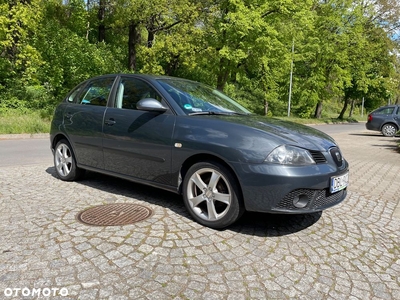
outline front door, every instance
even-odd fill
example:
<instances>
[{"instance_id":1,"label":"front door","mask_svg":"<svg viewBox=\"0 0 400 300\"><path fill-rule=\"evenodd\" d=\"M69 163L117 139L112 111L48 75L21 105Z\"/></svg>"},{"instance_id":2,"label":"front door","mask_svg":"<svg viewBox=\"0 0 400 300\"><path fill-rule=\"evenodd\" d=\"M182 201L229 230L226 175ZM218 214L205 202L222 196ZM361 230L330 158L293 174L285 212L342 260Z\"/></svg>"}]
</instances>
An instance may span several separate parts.
<instances>
[{"instance_id":1,"label":"front door","mask_svg":"<svg viewBox=\"0 0 400 300\"><path fill-rule=\"evenodd\" d=\"M170 175L171 165L171 154L172 148L171 143L175 120L175 116L169 111L163 114L152 112L140 111L136 109L136 103L140 100L146 98L154 98L162 102L161 96L147 83L139 79L127 76L121 78L116 95L115 104L113 108L108 108L105 114L103 131L104 133L103 145L105 165L105 169L112 172L162 184L171 185Z\"/></svg>"}]
</instances>

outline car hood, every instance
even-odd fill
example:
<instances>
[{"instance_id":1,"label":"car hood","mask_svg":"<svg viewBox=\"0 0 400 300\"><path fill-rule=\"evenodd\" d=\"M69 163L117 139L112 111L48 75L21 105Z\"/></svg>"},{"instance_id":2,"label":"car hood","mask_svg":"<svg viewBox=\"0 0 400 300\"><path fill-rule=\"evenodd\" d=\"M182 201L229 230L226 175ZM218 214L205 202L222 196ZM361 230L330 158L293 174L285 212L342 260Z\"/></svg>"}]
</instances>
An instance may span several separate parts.
<instances>
[{"instance_id":1,"label":"car hood","mask_svg":"<svg viewBox=\"0 0 400 300\"><path fill-rule=\"evenodd\" d=\"M274 136L278 143L279 139L281 144L289 144L294 145L311 150L325 151L334 146L336 146L336 143L332 137L314 128L304 125L288 121L279 120L279 119L254 116L241 116L238 118L230 118L229 122L231 122L251 127L263 131L269 135Z\"/></svg>"},{"instance_id":2,"label":"car hood","mask_svg":"<svg viewBox=\"0 0 400 300\"><path fill-rule=\"evenodd\" d=\"M194 152L202 153L204 151L219 155L231 161L242 161L258 163L264 161L267 156L272 150L281 145L291 145L314 151L326 152L332 147L336 146L335 141L329 136L313 128L291 122L270 118L261 117L253 115L194 115L178 118L175 126L174 141L182 144L184 148L190 149Z\"/></svg>"}]
</instances>

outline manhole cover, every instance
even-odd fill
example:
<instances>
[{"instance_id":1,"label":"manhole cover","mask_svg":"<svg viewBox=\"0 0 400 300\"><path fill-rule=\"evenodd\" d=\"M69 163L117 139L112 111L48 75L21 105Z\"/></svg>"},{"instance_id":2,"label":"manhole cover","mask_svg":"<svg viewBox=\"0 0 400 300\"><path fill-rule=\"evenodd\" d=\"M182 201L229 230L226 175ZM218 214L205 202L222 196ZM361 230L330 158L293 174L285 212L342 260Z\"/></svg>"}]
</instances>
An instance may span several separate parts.
<instances>
[{"instance_id":1,"label":"manhole cover","mask_svg":"<svg viewBox=\"0 0 400 300\"><path fill-rule=\"evenodd\" d=\"M85 224L99 226L112 226L132 224L146 219L151 216L152 210L144 206L136 204L118 203L110 204L98 206L85 210L77 215L77 219L81 222Z\"/></svg>"}]
</instances>

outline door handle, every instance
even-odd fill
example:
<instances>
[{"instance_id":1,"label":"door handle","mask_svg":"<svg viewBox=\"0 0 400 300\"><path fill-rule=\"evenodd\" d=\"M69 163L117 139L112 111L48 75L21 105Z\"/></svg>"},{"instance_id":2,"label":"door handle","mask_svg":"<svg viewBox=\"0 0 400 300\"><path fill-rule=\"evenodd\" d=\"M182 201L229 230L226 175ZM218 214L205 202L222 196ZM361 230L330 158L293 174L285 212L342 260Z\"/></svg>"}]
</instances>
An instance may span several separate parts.
<instances>
[{"instance_id":1,"label":"door handle","mask_svg":"<svg viewBox=\"0 0 400 300\"><path fill-rule=\"evenodd\" d=\"M116 122L114 119L111 118L107 120L106 119L105 124L111 126L117 123Z\"/></svg>"}]
</instances>

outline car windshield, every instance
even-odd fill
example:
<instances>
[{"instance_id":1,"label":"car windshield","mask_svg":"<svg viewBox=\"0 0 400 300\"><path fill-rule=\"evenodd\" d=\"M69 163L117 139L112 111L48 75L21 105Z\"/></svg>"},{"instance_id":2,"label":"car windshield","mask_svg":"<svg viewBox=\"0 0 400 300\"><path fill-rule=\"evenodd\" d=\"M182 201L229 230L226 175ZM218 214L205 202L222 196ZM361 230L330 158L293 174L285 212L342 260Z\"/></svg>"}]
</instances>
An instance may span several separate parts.
<instances>
[{"instance_id":1,"label":"car windshield","mask_svg":"<svg viewBox=\"0 0 400 300\"><path fill-rule=\"evenodd\" d=\"M201 83L191 81L175 79L160 79L159 82L163 87L187 115L214 114L222 115L243 114L250 114L250 112L239 104L219 91Z\"/></svg>"}]
</instances>

